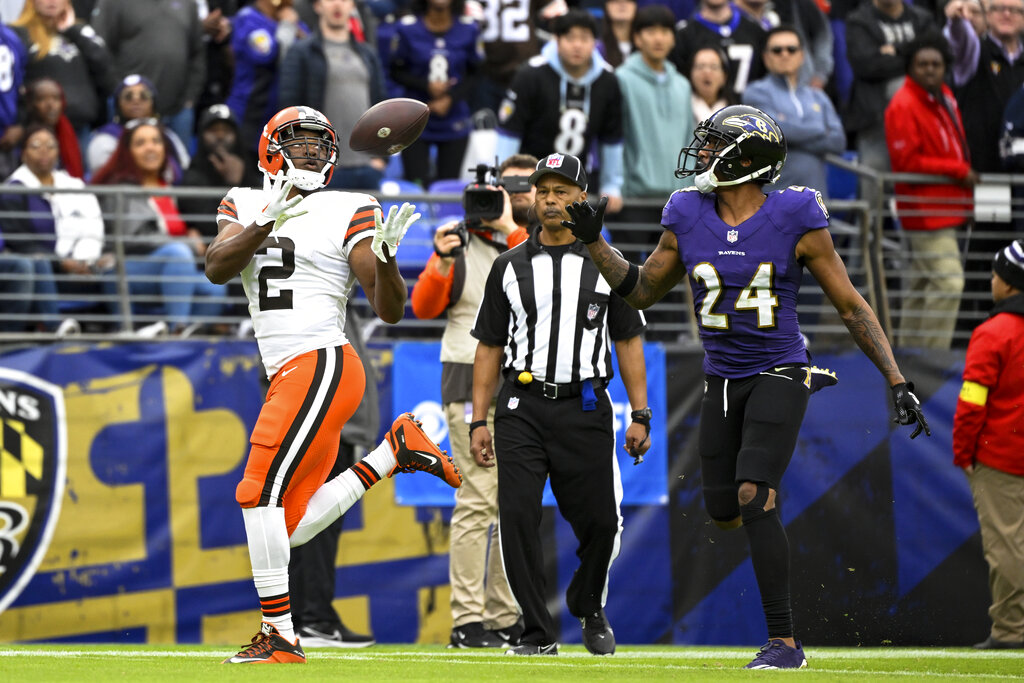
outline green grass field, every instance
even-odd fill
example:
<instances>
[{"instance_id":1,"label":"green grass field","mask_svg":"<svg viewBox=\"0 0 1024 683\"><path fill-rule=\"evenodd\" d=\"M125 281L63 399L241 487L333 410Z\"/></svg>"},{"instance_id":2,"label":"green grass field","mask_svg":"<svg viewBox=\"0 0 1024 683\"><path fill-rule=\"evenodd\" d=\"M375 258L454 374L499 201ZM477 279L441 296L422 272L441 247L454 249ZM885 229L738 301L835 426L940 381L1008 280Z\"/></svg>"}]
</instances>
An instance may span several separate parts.
<instances>
[{"instance_id":1,"label":"green grass field","mask_svg":"<svg viewBox=\"0 0 1024 683\"><path fill-rule=\"evenodd\" d=\"M512 658L494 652L446 650L437 646L401 645L380 645L364 650L309 649L307 665L277 665L273 677L287 680L376 681L511 681L530 680L540 683L567 681L718 681L749 680L760 677L795 676L801 681L954 680L987 681L1024 680L1024 651L979 652L964 648L807 648L809 667L796 672L742 670L756 652L756 648L621 646L613 657L592 657L580 646L563 646L558 657ZM90 683L116 680L135 681L202 681L267 680L267 667L220 665L221 659L235 652L227 648L203 646L110 646L106 645L20 646L0 645L0 680L4 682L83 681Z\"/></svg>"}]
</instances>

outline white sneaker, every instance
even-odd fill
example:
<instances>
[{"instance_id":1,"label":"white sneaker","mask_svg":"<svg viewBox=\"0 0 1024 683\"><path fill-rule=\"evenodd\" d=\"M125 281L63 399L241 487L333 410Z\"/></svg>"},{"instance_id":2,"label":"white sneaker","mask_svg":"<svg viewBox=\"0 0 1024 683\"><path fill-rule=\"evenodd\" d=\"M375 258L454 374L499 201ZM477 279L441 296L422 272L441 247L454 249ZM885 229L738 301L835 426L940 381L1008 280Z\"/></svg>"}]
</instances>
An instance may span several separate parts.
<instances>
[{"instance_id":1,"label":"white sneaker","mask_svg":"<svg viewBox=\"0 0 1024 683\"><path fill-rule=\"evenodd\" d=\"M54 334L59 337L73 336L81 334L81 327L78 321L73 318L65 318L60 324Z\"/></svg>"},{"instance_id":2,"label":"white sneaker","mask_svg":"<svg viewBox=\"0 0 1024 683\"><path fill-rule=\"evenodd\" d=\"M158 321L158 322L147 325L135 331L134 336L149 339L167 336L169 331L167 323L163 321Z\"/></svg>"},{"instance_id":3,"label":"white sneaker","mask_svg":"<svg viewBox=\"0 0 1024 683\"><path fill-rule=\"evenodd\" d=\"M183 328L175 334L180 338L187 338L191 336L201 330L203 323L193 323Z\"/></svg>"}]
</instances>

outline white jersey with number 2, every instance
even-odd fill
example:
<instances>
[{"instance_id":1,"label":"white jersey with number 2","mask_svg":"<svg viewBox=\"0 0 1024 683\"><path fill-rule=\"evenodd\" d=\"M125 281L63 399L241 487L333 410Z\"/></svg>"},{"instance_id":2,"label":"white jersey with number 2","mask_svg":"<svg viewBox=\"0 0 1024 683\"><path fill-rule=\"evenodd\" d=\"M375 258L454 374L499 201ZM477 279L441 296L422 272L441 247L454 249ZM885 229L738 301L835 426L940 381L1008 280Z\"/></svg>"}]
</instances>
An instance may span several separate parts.
<instances>
[{"instance_id":1,"label":"white jersey with number 2","mask_svg":"<svg viewBox=\"0 0 1024 683\"><path fill-rule=\"evenodd\" d=\"M344 332L347 302L356 279L349 265L349 254L356 243L374 235L374 209L380 209L377 199L367 194L322 190L305 197L295 208L307 213L291 219L266 239L240 274L260 352L268 377L272 378L287 360L312 350L337 346L347 342ZM233 188L222 200L217 213L218 223L229 221L248 226L259 216L270 199L270 192L245 188Z\"/></svg>"}]
</instances>

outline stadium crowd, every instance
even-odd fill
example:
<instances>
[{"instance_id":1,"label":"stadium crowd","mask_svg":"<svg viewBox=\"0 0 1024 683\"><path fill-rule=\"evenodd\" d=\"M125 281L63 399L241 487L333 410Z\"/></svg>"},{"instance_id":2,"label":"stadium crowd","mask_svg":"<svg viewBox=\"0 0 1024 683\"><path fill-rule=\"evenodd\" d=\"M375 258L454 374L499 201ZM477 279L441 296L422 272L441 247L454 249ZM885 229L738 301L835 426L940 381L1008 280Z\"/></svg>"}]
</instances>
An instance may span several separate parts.
<instances>
[{"instance_id":1,"label":"stadium crowd","mask_svg":"<svg viewBox=\"0 0 1024 683\"><path fill-rule=\"evenodd\" d=\"M608 222L613 235L627 242L634 237L614 223L655 223L658 214L630 203L630 199L662 200L691 181L673 177L677 154L695 125L724 104L752 103L776 118L788 140L791 161L782 182L811 185L827 192L824 155L846 152L867 168L943 175L935 184L904 186L897 212L913 257L910 306L935 307L937 296L953 314L962 292L971 288L969 251L977 251L985 280L996 240L957 240L967 226L966 211L948 202L969 201L980 174L1015 170L1024 152L1022 128L1024 0L836 0L665 0L662 4L643 0L177 0L8 0L0 3L0 48L5 69L0 80L0 175L10 184L79 188L76 183L137 185L153 191L133 208L129 229L147 238L130 250L136 285L163 303L166 322L148 331L187 334L189 312L217 315L224 305L202 300L222 296L197 282L145 282L146 275L178 270L182 259L198 258L215 235L210 202L161 196L159 188L246 185L255 183L257 145L264 122L281 107L306 104L326 113L344 144L355 121L369 106L387 97L412 97L428 103L432 116L418 143L392 158L375 158L342 145L330 188L377 190L385 180L432 192L465 172L466 158L489 140L498 159L521 153L542 157L554 151L583 158L593 191L609 197ZM87 278L112 269L110 207L104 206L107 240L96 249L95 221L82 221L56 191L26 198L5 194L1 217L0 290L31 295L0 303L0 331L76 331L78 324L63 324L52 294L104 289ZM933 47L941 73L931 86L909 63L923 42ZM914 338L914 345L949 347L952 333L944 328ZM54 147L53 161L33 159L31 145ZM83 259L67 250L84 238L93 240ZM1009 235L1010 223L977 226ZM496 140L474 134L496 127Z\"/></svg>"}]
</instances>

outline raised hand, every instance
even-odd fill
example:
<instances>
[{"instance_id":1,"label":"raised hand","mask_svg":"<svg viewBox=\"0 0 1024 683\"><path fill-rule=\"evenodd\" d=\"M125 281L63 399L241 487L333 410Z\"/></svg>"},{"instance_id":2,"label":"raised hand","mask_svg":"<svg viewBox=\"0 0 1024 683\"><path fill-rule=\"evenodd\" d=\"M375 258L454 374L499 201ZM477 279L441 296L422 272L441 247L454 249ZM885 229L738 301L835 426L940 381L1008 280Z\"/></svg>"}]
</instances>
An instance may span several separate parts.
<instances>
[{"instance_id":1,"label":"raised hand","mask_svg":"<svg viewBox=\"0 0 1024 683\"><path fill-rule=\"evenodd\" d=\"M574 202L566 207L566 211L570 215L571 221L562 221L562 225L570 230L579 240L585 244L593 243L599 239L604 222L604 215L608 200L608 196L602 196L596 209L587 201Z\"/></svg>"},{"instance_id":2,"label":"raised hand","mask_svg":"<svg viewBox=\"0 0 1024 683\"><path fill-rule=\"evenodd\" d=\"M305 197L301 194L297 194L290 199L288 197L294 185L289 181L278 181L271 188L272 198L260 215L255 221L256 225L264 226L273 221L272 233L280 229L290 219L306 214L307 210L295 210L296 205Z\"/></svg>"},{"instance_id":3,"label":"raised hand","mask_svg":"<svg viewBox=\"0 0 1024 683\"><path fill-rule=\"evenodd\" d=\"M387 263L387 256L382 248L385 244L388 248L388 255L394 258L398 245L413 222L420 218L421 214L415 212L416 206L404 202L400 208L392 206L386 219L382 219L382 210L378 208L374 209L375 223L374 236L371 243L371 249L380 261Z\"/></svg>"}]
</instances>

